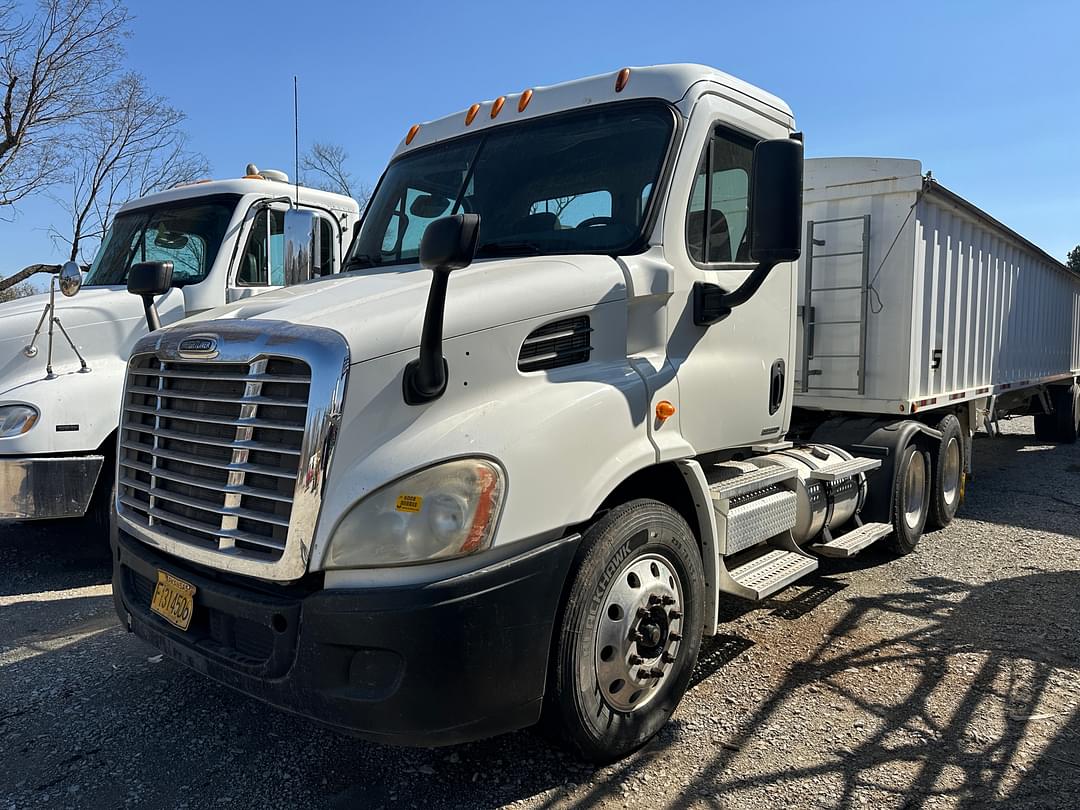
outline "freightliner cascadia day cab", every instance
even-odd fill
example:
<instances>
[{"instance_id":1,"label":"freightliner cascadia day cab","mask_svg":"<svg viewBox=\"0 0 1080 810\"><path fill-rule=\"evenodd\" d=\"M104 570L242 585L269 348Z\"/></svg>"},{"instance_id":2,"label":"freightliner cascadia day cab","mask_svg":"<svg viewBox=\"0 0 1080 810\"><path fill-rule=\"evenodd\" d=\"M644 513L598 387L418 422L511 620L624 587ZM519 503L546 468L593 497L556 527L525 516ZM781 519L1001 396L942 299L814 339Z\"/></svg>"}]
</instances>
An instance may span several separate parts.
<instances>
[{"instance_id":1,"label":"freightliner cascadia day cab","mask_svg":"<svg viewBox=\"0 0 1080 810\"><path fill-rule=\"evenodd\" d=\"M153 260L173 262L172 288L158 300L161 321L167 323L300 280L286 277L282 249L285 212L292 204L317 213L321 239L315 272L323 275L338 270L360 213L357 202L348 197L288 184L286 174L249 168L245 178L195 183L157 193L126 203L118 212L84 279L73 262L60 282L63 296L56 296L56 277L49 292L0 305L0 518L26 520L79 517L88 513L102 537L106 537L115 459L116 434L127 359L136 340L148 332L141 304L125 290L129 267L136 262Z\"/></svg>"},{"instance_id":2,"label":"freightliner cascadia day cab","mask_svg":"<svg viewBox=\"0 0 1080 810\"><path fill-rule=\"evenodd\" d=\"M912 552L925 524L942 432L902 412L833 441L825 418L807 420L814 439L791 432L798 339L798 260L802 241L802 144L789 107L767 93L706 66L641 67L504 96L408 131L377 187L341 275L228 306L143 337L130 356L121 422L114 542L114 599L123 624L177 661L279 707L384 742L439 746L541 723L585 758L607 762L639 747L666 723L688 685L703 635L717 634L721 599L762 600L817 569L821 556L847 556L878 540L898 553ZM133 287L149 303L165 281L144 264Z\"/></svg>"}]
</instances>

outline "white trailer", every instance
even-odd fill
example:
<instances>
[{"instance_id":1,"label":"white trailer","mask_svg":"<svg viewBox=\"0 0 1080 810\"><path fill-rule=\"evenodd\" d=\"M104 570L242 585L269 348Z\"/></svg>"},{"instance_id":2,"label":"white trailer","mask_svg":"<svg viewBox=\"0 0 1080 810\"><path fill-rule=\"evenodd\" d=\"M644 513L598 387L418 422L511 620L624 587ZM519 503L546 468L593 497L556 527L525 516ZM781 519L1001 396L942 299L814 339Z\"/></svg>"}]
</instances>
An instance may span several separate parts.
<instances>
[{"instance_id":1,"label":"white trailer","mask_svg":"<svg viewBox=\"0 0 1080 810\"><path fill-rule=\"evenodd\" d=\"M890 421L907 414L947 433L941 459L950 472L945 475L935 454L932 524L947 524L959 503L966 472L972 468L970 437L979 426L992 431L997 418L1033 413L1040 438L1074 442L1080 422L1080 276L1020 235L933 179L916 160L869 158L821 158L806 161L804 181L805 242L799 265L797 358L794 419L821 440L842 421L849 432L855 415Z\"/></svg>"},{"instance_id":2,"label":"white trailer","mask_svg":"<svg viewBox=\"0 0 1080 810\"><path fill-rule=\"evenodd\" d=\"M802 138L784 101L726 74L694 64L636 68L498 97L408 130L373 195L342 276L263 297L255 308L235 304L145 336L132 350L121 417L112 583L118 613L126 627L186 665L268 702L382 741L426 745L454 743L529 725L540 719L588 759L606 761L638 748L665 724L689 683L702 636L721 632L722 598L762 600L818 569L822 557L847 557L880 540L898 554L914 551L929 513L932 462L959 428L931 427L906 407L885 420L876 412L797 409L805 423L792 423L803 180ZM855 295L900 307L883 274ZM865 368L896 362L896 347L874 343ZM145 297L164 287L148 277L134 287Z\"/></svg>"},{"instance_id":3,"label":"white trailer","mask_svg":"<svg viewBox=\"0 0 1080 810\"><path fill-rule=\"evenodd\" d=\"M286 270L284 248L286 219L298 208L315 216L319 239L314 275L337 273L359 217L359 204L350 197L291 184L286 174L249 165L244 177L185 184L124 203L114 219L84 279L73 261L65 266L58 297L55 275L48 292L0 304L0 519L32 520L79 517L88 513L101 536L107 531L121 393L128 352L148 330L141 305L124 288L132 264L152 259L174 264L172 287L158 302L161 322L170 324L194 314L301 281Z\"/></svg>"}]
</instances>

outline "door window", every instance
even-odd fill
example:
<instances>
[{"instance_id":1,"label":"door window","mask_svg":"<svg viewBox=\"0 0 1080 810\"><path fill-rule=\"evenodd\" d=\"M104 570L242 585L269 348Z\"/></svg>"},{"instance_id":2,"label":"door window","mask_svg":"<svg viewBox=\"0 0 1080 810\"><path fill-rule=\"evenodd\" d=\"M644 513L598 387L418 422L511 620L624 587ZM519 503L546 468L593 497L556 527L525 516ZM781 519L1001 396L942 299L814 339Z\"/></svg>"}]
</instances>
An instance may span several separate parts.
<instances>
[{"instance_id":1,"label":"door window","mask_svg":"<svg viewBox=\"0 0 1080 810\"><path fill-rule=\"evenodd\" d=\"M705 264L749 261L748 207L749 183L755 140L723 128L717 128L702 158L694 184L688 208L686 237L689 254L694 261Z\"/></svg>"}]
</instances>

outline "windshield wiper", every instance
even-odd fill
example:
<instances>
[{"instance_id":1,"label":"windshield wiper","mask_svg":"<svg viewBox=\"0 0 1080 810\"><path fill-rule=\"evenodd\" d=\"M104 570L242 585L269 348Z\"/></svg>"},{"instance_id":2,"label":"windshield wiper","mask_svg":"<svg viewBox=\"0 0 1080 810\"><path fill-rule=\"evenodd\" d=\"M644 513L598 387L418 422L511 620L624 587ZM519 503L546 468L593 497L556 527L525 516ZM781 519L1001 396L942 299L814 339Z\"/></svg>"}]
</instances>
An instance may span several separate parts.
<instances>
[{"instance_id":1,"label":"windshield wiper","mask_svg":"<svg viewBox=\"0 0 1080 810\"><path fill-rule=\"evenodd\" d=\"M506 256L523 255L536 255L542 253L543 249L534 242L520 241L522 242L491 242L480 245L476 251L476 255Z\"/></svg>"},{"instance_id":2,"label":"windshield wiper","mask_svg":"<svg viewBox=\"0 0 1080 810\"><path fill-rule=\"evenodd\" d=\"M346 262L344 268L345 272L351 269L375 267L377 263L367 254L358 254L349 258Z\"/></svg>"}]
</instances>

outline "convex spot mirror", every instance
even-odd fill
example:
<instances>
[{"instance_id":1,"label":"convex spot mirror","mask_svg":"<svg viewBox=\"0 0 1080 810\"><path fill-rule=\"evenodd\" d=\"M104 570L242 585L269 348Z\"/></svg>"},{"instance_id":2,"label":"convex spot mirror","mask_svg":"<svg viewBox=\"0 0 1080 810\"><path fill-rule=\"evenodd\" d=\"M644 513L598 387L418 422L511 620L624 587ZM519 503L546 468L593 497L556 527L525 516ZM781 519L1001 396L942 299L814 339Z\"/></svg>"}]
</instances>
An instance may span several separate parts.
<instances>
[{"instance_id":1,"label":"convex spot mirror","mask_svg":"<svg viewBox=\"0 0 1080 810\"><path fill-rule=\"evenodd\" d=\"M286 286L309 280L319 274L317 265L321 252L321 243L318 216L312 211L293 209L287 209L284 218L284 265Z\"/></svg>"},{"instance_id":2,"label":"convex spot mirror","mask_svg":"<svg viewBox=\"0 0 1080 810\"><path fill-rule=\"evenodd\" d=\"M82 273L78 265L75 261L68 261L63 264L58 274L59 286L61 292L64 296L69 297L75 296L81 288L82 282Z\"/></svg>"},{"instance_id":3,"label":"convex spot mirror","mask_svg":"<svg viewBox=\"0 0 1080 810\"><path fill-rule=\"evenodd\" d=\"M803 144L795 139L784 138L759 142L753 152L750 194L751 222L750 254L753 261L772 264L797 260L801 252L802 197L803 177Z\"/></svg>"}]
</instances>

